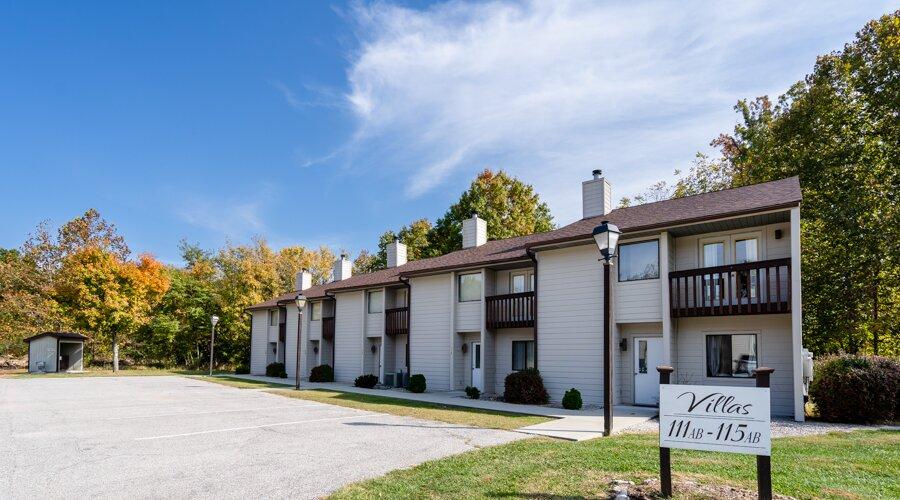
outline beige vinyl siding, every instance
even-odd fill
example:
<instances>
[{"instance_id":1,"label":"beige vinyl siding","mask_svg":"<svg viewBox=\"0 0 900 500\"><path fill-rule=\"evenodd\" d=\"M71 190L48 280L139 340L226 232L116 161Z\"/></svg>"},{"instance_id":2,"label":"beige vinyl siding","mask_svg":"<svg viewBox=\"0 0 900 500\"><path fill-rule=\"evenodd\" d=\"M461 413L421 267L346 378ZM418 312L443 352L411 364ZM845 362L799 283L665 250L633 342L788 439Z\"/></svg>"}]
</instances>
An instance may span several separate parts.
<instances>
[{"instance_id":1,"label":"beige vinyl siding","mask_svg":"<svg viewBox=\"0 0 900 500\"><path fill-rule=\"evenodd\" d=\"M455 390L461 390L472 385L471 369L472 363L472 356L471 343L481 341L481 332L464 332L456 335L454 363L455 363L454 376ZM462 344L470 344L465 353L462 352Z\"/></svg>"},{"instance_id":2,"label":"beige vinyl siding","mask_svg":"<svg viewBox=\"0 0 900 500\"><path fill-rule=\"evenodd\" d=\"M258 375L264 375L265 371L267 358L268 336L268 310L257 310L252 312L251 347L251 364L250 366L251 374Z\"/></svg>"},{"instance_id":3,"label":"beige vinyl siding","mask_svg":"<svg viewBox=\"0 0 900 500\"><path fill-rule=\"evenodd\" d=\"M662 316L660 296L661 296L661 279L650 279L637 281L619 282L615 285L615 320L619 323L638 323L660 321ZM614 267L611 272L617 272Z\"/></svg>"},{"instance_id":4,"label":"beige vinyl siding","mask_svg":"<svg viewBox=\"0 0 900 500\"><path fill-rule=\"evenodd\" d=\"M57 359L57 339L49 336L45 336L29 342L29 371L38 372L38 362L44 362L44 372L55 372Z\"/></svg>"},{"instance_id":5,"label":"beige vinyl siding","mask_svg":"<svg viewBox=\"0 0 900 500\"><path fill-rule=\"evenodd\" d=\"M363 292L336 293L337 307L335 323L335 380L341 382L353 382L362 372L363 325L364 297Z\"/></svg>"},{"instance_id":6,"label":"beige vinyl siding","mask_svg":"<svg viewBox=\"0 0 900 500\"><path fill-rule=\"evenodd\" d=\"M450 295L452 274L438 275L411 279L413 292L411 310L410 350L411 360L411 370L413 374L423 374L426 378L429 391L450 390L450 355L448 351L451 344L451 323Z\"/></svg>"},{"instance_id":7,"label":"beige vinyl siding","mask_svg":"<svg viewBox=\"0 0 900 500\"><path fill-rule=\"evenodd\" d=\"M515 329L502 329L497 331L495 335L495 353L493 363L492 363L495 368L495 389L497 393L503 393L505 385L505 379L507 375L513 372L512 365L512 342L522 340L534 340L533 328L517 328Z\"/></svg>"},{"instance_id":8,"label":"beige vinyl siding","mask_svg":"<svg viewBox=\"0 0 900 500\"><path fill-rule=\"evenodd\" d=\"M367 338L364 343L363 360L363 374L373 374L380 377L380 356L381 338ZM372 353L372 346L376 346L376 352Z\"/></svg>"},{"instance_id":9,"label":"beige vinyl siding","mask_svg":"<svg viewBox=\"0 0 900 500\"><path fill-rule=\"evenodd\" d=\"M382 312L376 313L369 313L366 309L365 320L365 336L379 338L384 334L384 315L383 311L385 308L384 302L386 293L382 293Z\"/></svg>"},{"instance_id":10,"label":"beige vinyl siding","mask_svg":"<svg viewBox=\"0 0 900 500\"><path fill-rule=\"evenodd\" d=\"M538 364L552 401L560 401L565 391L574 385L580 390L586 404L597 404L602 402L602 315L603 301L601 255L594 244L555 250L542 251L537 254L540 272L538 292L539 335Z\"/></svg>"},{"instance_id":11,"label":"beige vinyl siding","mask_svg":"<svg viewBox=\"0 0 900 500\"><path fill-rule=\"evenodd\" d=\"M456 305L456 331L471 331L480 330L482 300L474 302L458 302Z\"/></svg>"},{"instance_id":12,"label":"beige vinyl siding","mask_svg":"<svg viewBox=\"0 0 900 500\"><path fill-rule=\"evenodd\" d=\"M771 399L773 415L793 416L791 320L790 314L774 314L769 315L693 318L683 318L678 320L677 375L677 383L719 386L755 386L755 381L751 378L715 378L706 376L705 343L705 334L732 334L757 333L758 365L769 367L775 370L771 378Z\"/></svg>"},{"instance_id":13,"label":"beige vinyl siding","mask_svg":"<svg viewBox=\"0 0 900 500\"><path fill-rule=\"evenodd\" d=\"M297 361L297 357L296 345L297 341L298 311L296 305L288 305L286 308L286 325L284 349L284 359L285 369L289 378L294 378Z\"/></svg>"},{"instance_id":14,"label":"beige vinyl siding","mask_svg":"<svg viewBox=\"0 0 900 500\"><path fill-rule=\"evenodd\" d=\"M478 303L481 307L479 317L479 321L478 326L472 330L482 331L482 374L483 378L484 392L488 394L495 394L498 390L495 383L496 366L495 362L496 350L496 330L490 330L486 328L485 308L486 296L490 290L496 289L496 273L485 269L483 276L482 300Z\"/></svg>"}]
</instances>

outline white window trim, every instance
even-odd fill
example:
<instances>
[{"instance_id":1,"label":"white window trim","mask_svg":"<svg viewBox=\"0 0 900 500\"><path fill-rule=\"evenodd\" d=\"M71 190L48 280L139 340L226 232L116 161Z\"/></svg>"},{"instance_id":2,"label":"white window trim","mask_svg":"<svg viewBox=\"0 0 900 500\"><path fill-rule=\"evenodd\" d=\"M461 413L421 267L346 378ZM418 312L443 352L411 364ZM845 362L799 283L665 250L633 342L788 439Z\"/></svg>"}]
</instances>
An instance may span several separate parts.
<instances>
[{"instance_id":1,"label":"white window trim","mask_svg":"<svg viewBox=\"0 0 900 500\"><path fill-rule=\"evenodd\" d=\"M756 380L752 377L711 377L707 375L707 356L706 337L710 335L748 335L752 334L756 335L757 367L765 366L762 361L763 357L762 350L763 340L761 330L729 330L727 331L701 331L703 356L702 355L701 366L702 379L707 382L712 381L719 381L720 385L724 381L732 382L733 381L748 381L754 385Z\"/></svg>"},{"instance_id":2,"label":"white window trim","mask_svg":"<svg viewBox=\"0 0 900 500\"><path fill-rule=\"evenodd\" d=\"M378 289L376 290L370 290L366 291L365 297L366 301L366 310L367 314L383 314L384 310L384 289ZM381 293L381 311L371 311L371 302L370 298L372 294L376 294L377 293Z\"/></svg>"},{"instance_id":3,"label":"white window trim","mask_svg":"<svg viewBox=\"0 0 900 500\"><path fill-rule=\"evenodd\" d=\"M618 261L621 255L621 253L617 249L615 279L616 283L627 286L633 283L640 283L652 281L659 281L662 277L662 271L661 262L663 257L661 253L662 251L662 246L659 235L651 237L631 239L626 241L618 241L618 249L625 245L645 243L653 241L657 241L657 271L660 275L656 278L646 278L623 281L619 280L619 270L621 267Z\"/></svg>"},{"instance_id":4,"label":"white window trim","mask_svg":"<svg viewBox=\"0 0 900 500\"><path fill-rule=\"evenodd\" d=\"M484 297L484 283L485 281L482 272L479 271L477 272L460 273L456 275L456 299L458 303L468 303L481 302ZM480 276L482 286L479 292L479 297L475 299L462 300L461 296L461 292L462 288L460 285L463 277L470 275L476 275Z\"/></svg>"},{"instance_id":5,"label":"white window trim","mask_svg":"<svg viewBox=\"0 0 900 500\"><path fill-rule=\"evenodd\" d=\"M508 290L510 294L515 293L523 293L521 292L513 292L514 287L513 285L515 276L524 276L525 284L525 292L533 291L533 285L532 287L534 273L533 270L512 270L509 275L509 285Z\"/></svg>"},{"instance_id":6,"label":"white window trim","mask_svg":"<svg viewBox=\"0 0 900 500\"><path fill-rule=\"evenodd\" d=\"M322 316L324 311L324 304L320 301L316 302L312 302L310 305L310 321L321 321ZM315 308L318 304L319 308L319 317L317 320L315 317Z\"/></svg>"}]
</instances>

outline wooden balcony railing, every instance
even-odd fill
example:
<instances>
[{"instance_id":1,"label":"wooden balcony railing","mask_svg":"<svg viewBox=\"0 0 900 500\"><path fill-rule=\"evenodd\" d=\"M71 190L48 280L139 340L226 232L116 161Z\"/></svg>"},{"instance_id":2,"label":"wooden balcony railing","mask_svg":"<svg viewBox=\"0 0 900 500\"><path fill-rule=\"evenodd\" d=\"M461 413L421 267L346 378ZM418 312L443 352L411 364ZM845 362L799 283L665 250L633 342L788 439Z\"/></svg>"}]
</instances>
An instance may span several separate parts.
<instances>
[{"instance_id":1,"label":"wooden balcony railing","mask_svg":"<svg viewBox=\"0 0 900 500\"><path fill-rule=\"evenodd\" d=\"M688 317L788 313L791 309L791 263L789 258L771 260L670 272L669 277L671 308L671 317Z\"/></svg>"},{"instance_id":2,"label":"wooden balcony railing","mask_svg":"<svg viewBox=\"0 0 900 500\"><path fill-rule=\"evenodd\" d=\"M331 340L334 338L335 330L335 317L322 317L322 338L326 340Z\"/></svg>"},{"instance_id":3,"label":"wooden balcony railing","mask_svg":"<svg viewBox=\"0 0 900 500\"><path fill-rule=\"evenodd\" d=\"M396 308L389 308L385 309L385 334L389 335L408 334L409 332L409 307L398 307Z\"/></svg>"},{"instance_id":4,"label":"wooden balcony railing","mask_svg":"<svg viewBox=\"0 0 900 500\"><path fill-rule=\"evenodd\" d=\"M536 313L535 306L535 292L523 292L519 293L491 296L485 298L486 313L486 328L508 328L533 327Z\"/></svg>"}]
</instances>

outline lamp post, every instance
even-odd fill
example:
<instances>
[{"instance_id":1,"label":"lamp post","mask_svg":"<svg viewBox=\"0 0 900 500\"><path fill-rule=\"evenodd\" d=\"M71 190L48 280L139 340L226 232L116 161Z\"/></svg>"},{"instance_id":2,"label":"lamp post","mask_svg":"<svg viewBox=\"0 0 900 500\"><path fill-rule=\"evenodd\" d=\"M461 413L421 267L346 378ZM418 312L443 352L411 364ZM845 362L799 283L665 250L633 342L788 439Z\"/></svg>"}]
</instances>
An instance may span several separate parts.
<instances>
[{"instance_id":1,"label":"lamp post","mask_svg":"<svg viewBox=\"0 0 900 500\"><path fill-rule=\"evenodd\" d=\"M216 326L219 321L219 317L213 314L210 319L211 319L212 328L211 331L210 353L209 372L209 376L213 376L214 354L215 330Z\"/></svg>"},{"instance_id":2,"label":"lamp post","mask_svg":"<svg viewBox=\"0 0 900 500\"><path fill-rule=\"evenodd\" d=\"M303 310L307 302L307 298L301 293L296 296L295 301L298 311L298 321L296 345L295 386L295 389L300 389L300 370L301 348L301 333Z\"/></svg>"},{"instance_id":3,"label":"lamp post","mask_svg":"<svg viewBox=\"0 0 900 500\"><path fill-rule=\"evenodd\" d=\"M603 321L604 349L604 436L611 436L613 424L612 378L612 356L610 318L610 271L613 257L615 257L620 233L619 229L608 221L603 221L600 225L594 228L592 235L603 258L604 278L604 291L603 300L604 304Z\"/></svg>"}]
</instances>

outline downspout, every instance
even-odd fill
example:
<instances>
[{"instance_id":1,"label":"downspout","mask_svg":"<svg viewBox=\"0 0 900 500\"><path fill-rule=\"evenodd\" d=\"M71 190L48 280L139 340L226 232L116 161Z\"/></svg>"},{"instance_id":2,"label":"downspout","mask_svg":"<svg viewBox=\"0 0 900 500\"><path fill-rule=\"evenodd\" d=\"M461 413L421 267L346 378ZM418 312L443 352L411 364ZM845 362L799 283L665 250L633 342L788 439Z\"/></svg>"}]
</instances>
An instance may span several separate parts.
<instances>
[{"instance_id":1,"label":"downspout","mask_svg":"<svg viewBox=\"0 0 900 500\"><path fill-rule=\"evenodd\" d=\"M538 272L538 262L536 258L536 252L526 247L526 253L533 262L534 264L534 298L532 306L532 315L534 323L533 329L534 339L534 358L535 369L538 369L538 351L539 347L538 336L538 285L539 281Z\"/></svg>"},{"instance_id":2,"label":"downspout","mask_svg":"<svg viewBox=\"0 0 900 500\"><path fill-rule=\"evenodd\" d=\"M332 360L331 364L332 370L336 377L335 367L336 355L336 323L337 303L336 298L334 294L327 291L325 291L325 296L329 298L333 301L333 309L334 329L332 339Z\"/></svg>"},{"instance_id":3,"label":"downspout","mask_svg":"<svg viewBox=\"0 0 900 500\"><path fill-rule=\"evenodd\" d=\"M406 356L406 363L409 376L412 376L410 348L411 328L411 286L408 278L406 278L399 276L399 280L403 283L407 290L407 333Z\"/></svg>"}]
</instances>

